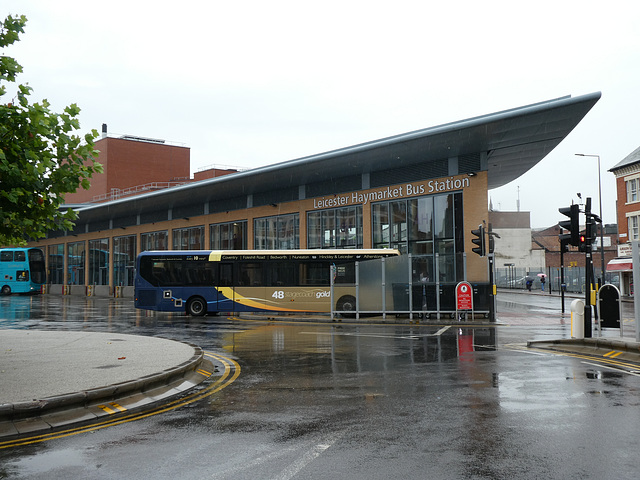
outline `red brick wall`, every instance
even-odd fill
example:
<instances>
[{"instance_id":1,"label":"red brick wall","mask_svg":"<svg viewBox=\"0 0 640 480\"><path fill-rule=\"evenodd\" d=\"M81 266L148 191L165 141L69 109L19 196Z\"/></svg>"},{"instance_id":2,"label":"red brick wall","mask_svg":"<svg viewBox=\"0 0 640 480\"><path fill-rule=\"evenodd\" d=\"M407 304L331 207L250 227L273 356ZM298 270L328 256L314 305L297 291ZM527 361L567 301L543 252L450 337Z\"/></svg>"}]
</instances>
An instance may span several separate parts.
<instances>
[{"instance_id":1,"label":"red brick wall","mask_svg":"<svg viewBox=\"0 0 640 480\"><path fill-rule=\"evenodd\" d=\"M189 179L190 175L190 148L115 138L106 138L96 141L96 149L101 151L97 161L103 165L104 173L94 175L91 181L91 188L67 195L65 199L66 203L80 203L91 201L95 196L108 195L112 189L122 189L157 182L168 182Z\"/></svg>"},{"instance_id":2,"label":"red brick wall","mask_svg":"<svg viewBox=\"0 0 640 480\"><path fill-rule=\"evenodd\" d=\"M628 240L628 236L624 236L620 237L621 234L628 234L628 224L626 214L628 212L635 211L639 209L637 204L626 205L626 201L627 197L626 192L626 185L623 177L616 178L617 202L617 213L618 235L622 242L626 242Z\"/></svg>"}]
</instances>

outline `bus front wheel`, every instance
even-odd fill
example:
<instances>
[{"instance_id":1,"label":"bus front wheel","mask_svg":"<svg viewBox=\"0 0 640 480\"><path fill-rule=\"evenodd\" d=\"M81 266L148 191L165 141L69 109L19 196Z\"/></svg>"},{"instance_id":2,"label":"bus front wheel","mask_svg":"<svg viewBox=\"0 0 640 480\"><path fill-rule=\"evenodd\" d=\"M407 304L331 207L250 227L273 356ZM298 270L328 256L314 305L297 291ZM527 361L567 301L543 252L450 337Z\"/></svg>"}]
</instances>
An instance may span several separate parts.
<instances>
[{"instance_id":1,"label":"bus front wheel","mask_svg":"<svg viewBox=\"0 0 640 480\"><path fill-rule=\"evenodd\" d=\"M4 285L0 291L1 294L3 295L7 295L11 294L11 290L10 286L6 285Z\"/></svg>"},{"instance_id":2,"label":"bus front wheel","mask_svg":"<svg viewBox=\"0 0 640 480\"><path fill-rule=\"evenodd\" d=\"M192 297L187 303L186 310L189 315L194 316L202 316L206 314L207 309L205 300L201 297Z\"/></svg>"}]
</instances>

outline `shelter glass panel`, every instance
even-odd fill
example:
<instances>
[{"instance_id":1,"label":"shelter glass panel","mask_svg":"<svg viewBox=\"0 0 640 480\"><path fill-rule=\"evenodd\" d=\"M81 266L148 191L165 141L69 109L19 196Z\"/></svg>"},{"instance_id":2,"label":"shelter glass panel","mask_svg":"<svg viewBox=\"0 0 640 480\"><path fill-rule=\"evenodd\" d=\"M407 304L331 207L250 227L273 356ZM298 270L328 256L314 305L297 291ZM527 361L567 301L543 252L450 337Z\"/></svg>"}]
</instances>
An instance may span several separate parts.
<instances>
[{"instance_id":1,"label":"shelter glass panel","mask_svg":"<svg viewBox=\"0 0 640 480\"><path fill-rule=\"evenodd\" d=\"M173 250L201 250L205 249L204 242L204 225L199 226L177 229L173 229Z\"/></svg>"},{"instance_id":2,"label":"shelter glass panel","mask_svg":"<svg viewBox=\"0 0 640 480\"><path fill-rule=\"evenodd\" d=\"M57 244L55 245L49 245L47 250L48 260L48 273L47 277L50 284L64 284L64 244Z\"/></svg>"},{"instance_id":3,"label":"shelter glass panel","mask_svg":"<svg viewBox=\"0 0 640 480\"><path fill-rule=\"evenodd\" d=\"M136 235L114 237L113 242L113 280L115 286L130 286L134 285L136 252Z\"/></svg>"},{"instance_id":4,"label":"shelter glass panel","mask_svg":"<svg viewBox=\"0 0 640 480\"><path fill-rule=\"evenodd\" d=\"M267 217L254 220L254 249L299 249L299 214L293 214Z\"/></svg>"},{"instance_id":5,"label":"shelter glass panel","mask_svg":"<svg viewBox=\"0 0 640 480\"><path fill-rule=\"evenodd\" d=\"M215 250L232 250L247 249L247 220L215 224L210 224L210 249Z\"/></svg>"},{"instance_id":6,"label":"shelter glass panel","mask_svg":"<svg viewBox=\"0 0 640 480\"><path fill-rule=\"evenodd\" d=\"M141 234L141 251L160 250L168 250L168 230L162 230L164 231L150 232Z\"/></svg>"},{"instance_id":7,"label":"shelter glass panel","mask_svg":"<svg viewBox=\"0 0 640 480\"><path fill-rule=\"evenodd\" d=\"M102 239L92 240L89 241L89 274L88 283L91 285L109 285L109 241L106 237Z\"/></svg>"},{"instance_id":8,"label":"shelter glass panel","mask_svg":"<svg viewBox=\"0 0 640 480\"><path fill-rule=\"evenodd\" d=\"M67 284L72 285L84 285L85 277L85 241L75 242L67 244L67 257L68 273Z\"/></svg>"},{"instance_id":9,"label":"shelter glass panel","mask_svg":"<svg viewBox=\"0 0 640 480\"><path fill-rule=\"evenodd\" d=\"M374 248L389 248L389 231L388 202L383 203L372 204L373 226L373 244Z\"/></svg>"},{"instance_id":10,"label":"shelter glass panel","mask_svg":"<svg viewBox=\"0 0 640 480\"><path fill-rule=\"evenodd\" d=\"M311 249L323 247L322 236L322 212L316 211L312 212L308 212L307 217L307 247Z\"/></svg>"},{"instance_id":11,"label":"shelter glass panel","mask_svg":"<svg viewBox=\"0 0 640 480\"><path fill-rule=\"evenodd\" d=\"M357 248L362 247L362 206L356 206L354 207L344 207L322 211L308 212L307 217L307 242L308 248Z\"/></svg>"},{"instance_id":12,"label":"shelter glass panel","mask_svg":"<svg viewBox=\"0 0 640 480\"><path fill-rule=\"evenodd\" d=\"M414 281L436 282L435 253L439 258L437 265L440 282L454 282L461 280L464 268L461 253L463 252L462 193L453 193L377 203L372 205L373 229L373 248L396 248L403 253L411 253L414 257L412 276Z\"/></svg>"}]
</instances>

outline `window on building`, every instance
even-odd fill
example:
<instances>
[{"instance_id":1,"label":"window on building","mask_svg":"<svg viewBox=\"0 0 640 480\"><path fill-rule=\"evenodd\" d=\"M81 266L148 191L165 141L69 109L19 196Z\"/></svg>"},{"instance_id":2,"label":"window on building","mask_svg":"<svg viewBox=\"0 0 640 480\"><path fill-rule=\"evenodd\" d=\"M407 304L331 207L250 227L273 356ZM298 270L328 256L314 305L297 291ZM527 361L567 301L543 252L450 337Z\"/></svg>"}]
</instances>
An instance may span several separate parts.
<instances>
[{"instance_id":1,"label":"window on building","mask_svg":"<svg viewBox=\"0 0 640 480\"><path fill-rule=\"evenodd\" d=\"M49 284L64 284L64 244L57 244L55 245L49 245L47 249L48 261L48 273L47 277Z\"/></svg>"},{"instance_id":2,"label":"window on building","mask_svg":"<svg viewBox=\"0 0 640 480\"><path fill-rule=\"evenodd\" d=\"M137 256L136 245L136 235L113 237L113 281L115 286L130 286L134 285L136 254Z\"/></svg>"},{"instance_id":3,"label":"window on building","mask_svg":"<svg viewBox=\"0 0 640 480\"><path fill-rule=\"evenodd\" d=\"M362 206L355 206L319 211L315 211L307 213L307 244L308 248L362 248Z\"/></svg>"},{"instance_id":4,"label":"window on building","mask_svg":"<svg viewBox=\"0 0 640 480\"><path fill-rule=\"evenodd\" d=\"M261 218L254 220L254 249L298 249L300 244L299 241L299 214L292 214Z\"/></svg>"},{"instance_id":5,"label":"window on building","mask_svg":"<svg viewBox=\"0 0 640 480\"><path fill-rule=\"evenodd\" d=\"M204 241L204 225L178 229L173 229L173 250L205 250Z\"/></svg>"},{"instance_id":6,"label":"window on building","mask_svg":"<svg viewBox=\"0 0 640 480\"><path fill-rule=\"evenodd\" d=\"M70 243L67 246L67 267L68 271L67 284L72 285L85 285L85 241Z\"/></svg>"},{"instance_id":7,"label":"window on building","mask_svg":"<svg viewBox=\"0 0 640 480\"><path fill-rule=\"evenodd\" d=\"M141 251L162 250L168 250L168 231L166 230L153 232L142 233L140 238L141 242Z\"/></svg>"},{"instance_id":8,"label":"window on building","mask_svg":"<svg viewBox=\"0 0 640 480\"><path fill-rule=\"evenodd\" d=\"M247 249L247 220L215 224L210 224L210 249L215 250L234 250Z\"/></svg>"},{"instance_id":9,"label":"window on building","mask_svg":"<svg viewBox=\"0 0 640 480\"><path fill-rule=\"evenodd\" d=\"M91 285L109 285L109 241L106 237L102 239L92 240L89 241L89 274L88 283Z\"/></svg>"},{"instance_id":10,"label":"window on building","mask_svg":"<svg viewBox=\"0 0 640 480\"><path fill-rule=\"evenodd\" d=\"M628 229L629 241L636 241L640 239L639 231L640 217L639 215L636 215L628 217Z\"/></svg>"},{"instance_id":11,"label":"window on building","mask_svg":"<svg viewBox=\"0 0 640 480\"><path fill-rule=\"evenodd\" d=\"M373 248L393 248L405 253L411 253L414 258L414 277L416 281L434 282L436 280L435 261L438 257L438 272L440 282L454 282L462 279L463 271L462 255L464 251L462 216L462 193L451 193L447 194L376 203L372 205Z\"/></svg>"},{"instance_id":12,"label":"window on building","mask_svg":"<svg viewBox=\"0 0 640 480\"><path fill-rule=\"evenodd\" d=\"M638 194L640 179L638 178L634 178L626 181L627 197L627 203L638 202Z\"/></svg>"},{"instance_id":13,"label":"window on building","mask_svg":"<svg viewBox=\"0 0 640 480\"><path fill-rule=\"evenodd\" d=\"M389 219L388 212L389 208L388 201L384 203L372 204L373 228L373 248L389 248Z\"/></svg>"}]
</instances>

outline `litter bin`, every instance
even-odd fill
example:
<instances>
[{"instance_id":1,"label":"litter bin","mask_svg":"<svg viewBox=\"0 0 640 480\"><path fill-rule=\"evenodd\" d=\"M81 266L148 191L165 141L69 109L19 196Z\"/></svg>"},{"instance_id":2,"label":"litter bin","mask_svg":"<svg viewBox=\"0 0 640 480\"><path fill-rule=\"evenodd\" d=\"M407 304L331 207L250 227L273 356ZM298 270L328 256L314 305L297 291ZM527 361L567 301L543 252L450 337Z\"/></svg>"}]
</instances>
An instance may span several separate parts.
<instances>
[{"instance_id":1,"label":"litter bin","mask_svg":"<svg viewBox=\"0 0 640 480\"><path fill-rule=\"evenodd\" d=\"M584 339L584 301L580 299L574 299L571 304L571 337L573 338Z\"/></svg>"}]
</instances>

